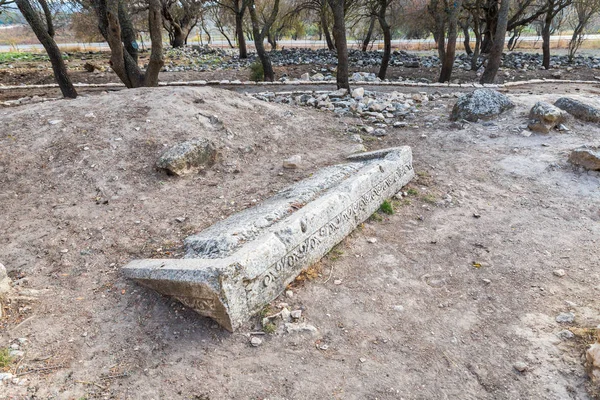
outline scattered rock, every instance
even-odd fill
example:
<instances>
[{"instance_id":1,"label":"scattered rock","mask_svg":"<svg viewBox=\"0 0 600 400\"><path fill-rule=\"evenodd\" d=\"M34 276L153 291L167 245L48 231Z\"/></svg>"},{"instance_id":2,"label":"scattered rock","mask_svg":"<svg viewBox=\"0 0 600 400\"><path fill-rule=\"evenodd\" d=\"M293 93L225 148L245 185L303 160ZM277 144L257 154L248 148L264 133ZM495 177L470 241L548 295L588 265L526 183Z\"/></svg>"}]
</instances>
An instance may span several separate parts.
<instances>
[{"instance_id":1,"label":"scattered rock","mask_svg":"<svg viewBox=\"0 0 600 400\"><path fill-rule=\"evenodd\" d=\"M373 244L377 242L377 238L371 237L373 238L367 238L367 242Z\"/></svg>"},{"instance_id":2,"label":"scattered rock","mask_svg":"<svg viewBox=\"0 0 600 400\"><path fill-rule=\"evenodd\" d=\"M459 97L452 111L451 118L454 121L462 119L472 122L476 122L480 119L486 120L493 118L506 111L515 107L515 104L506 96L494 90L488 89L477 89L472 92Z\"/></svg>"},{"instance_id":3,"label":"scattered rock","mask_svg":"<svg viewBox=\"0 0 600 400\"><path fill-rule=\"evenodd\" d=\"M593 122L600 122L600 110L592 106L571 98L561 97L553 104L557 107L567 112L575 117L584 121Z\"/></svg>"},{"instance_id":4,"label":"scattered rock","mask_svg":"<svg viewBox=\"0 0 600 400\"><path fill-rule=\"evenodd\" d=\"M364 363L368 360L366 358L362 357L360 359L359 357L359 361L362 363Z\"/></svg>"},{"instance_id":5,"label":"scattered rock","mask_svg":"<svg viewBox=\"0 0 600 400\"><path fill-rule=\"evenodd\" d=\"M84 63L83 67L86 72L94 72L95 70L102 71L102 68L99 66L90 62L85 62L87 63Z\"/></svg>"},{"instance_id":6,"label":"scattered rock","mask_svg":"<svg viewBox=\"0 0 600 400\"><path fill-rule=\"evenodd\" d=\"M8 277L7 272L5 267L1 262L0 265L0 295L9 291L11 287L11 279ZM0 314L1 316L1 312L0 310Z\"/></svg>"},{"instance_id":7,"label":"scattered rock","mask_svg":"<svg viewBox=\"0 0 600 400\"><path fill-rule=\"evenodd\" d=\"M561 313L555 318L556 322L561 323L573 323L575 318L575 316L573 313L569 312L565 313Z\"/></svg>"},{"instance_id":8,"label":"scattered rock","mask_svg":"<svg viewBox=\"0 0 600 400\"><path fill-rule=\"evenodd\" d=\"M559 108L551 104L544 102L537 102L532 108L529 115L530 121L528 128L534 132L549 133L552 129L566 120L566 113Z\"/></svg>"},{"instance_id":9,"label":"scattered rock","mask_svg":"<svg viewBox=\"0 0 600 400\"><path fill-rule=\"evenodd\" d=\"M253 336L250 341L250 343L253 347L257 347L261 345L263 341L259 337Z\"/></svg>"},{"instance_id":10,"label":"scattered rock","mask_svg":"<svg viewBox=\"0 0 600 400\"><path fill-rule=\"evenodd\" d=\"M192 173L196 173L208 166L214 165L218 157L218 153L214 144L206 139L200 138L178 144L170 148L163 153L158 160L156 166L160 169L165 170L169 175L183 176Z\"/></svg>"},{"instance_id":11,"label":"scattered rock","mask_svg":"<svg viewBox=\"0 0 600 400\"><path fill-rule=\"evenodd\" d=\"M513 366L515 370L522 373L528 370L528 366L525 362L521 361L519 361L515 363L514 362Z\"/></svg>"},{"instance_id":12,"label":"scattered rock","mask_svg":"<svg viewBox=\"0 0 600 400\"><path fill-rule=\"evenodd\" d=\"M13 374L9 373L0 373L0 382L5 381L9 381L13 379Z\"/></svg>"},{"instance_id":13,"label":"scattered rock","mask_svg":"<svg viewBox=\"0 0 600 400\"><path fill-rule=\"evenodd\" d=\"M553 271L553 274L558 277L564 277L566 273L565 272L563 269L558 269Z\"/></svg>"},{"instance_id":14,"label":"scattered rock","mask_svg":"<svg viewBox=\"0 0 600 400\"><path fill-rule=\"evenodd\" d=\"M317 333L319 331L314 326L304 323L285 323L285 328L288 333L303 333L307 332L313 334Z\"/></svg>"},{"instance_id":15,"label":"scattered rock","mask_svg":"<svg viewBox=\"0 0 600 400\"><path fill-rule=\"evenodd\" d=\"M338 279L337 279L335 280L334 281L334 285L340 285L342 284L342 280Z\"/></svg>"},{"instance_id":16,"label":"scattered rock","mask_svg":"<svg viewBox=\"0 0 600 400\"><path fill-rule=\"evenodd\" d=\"M362 153L367 151L366 147L362 144L356 144L351 148L350 155L357 153Z\"/></svg>"},{"instance_id":17,"label":"scattered rock","mask_svg":"<svg viewBox=\"0 0 600 400\"><path fill-rule=\"evenodd\" d=\"M364 88L360 87L358 88L354 88L356 89L352 90L352 98L356 99L357 100L361 100L364 96L365 92Z\"/></svg>"},{"instance_id":18,"label":"scattered rock","mask_svg":"<svg viewBox=\"0 0 600 400\"><path fill-rule=\"evenodd\" d=\"M589 170L600 170L600 150L598 147L586 146L581 147L572 151L569 157L569 162L575 165L581 166Z\"/></svg>"},{"instance_id":19,"label":"scattered rock","mask_svg":"<svg viewBox=\"0 0 600 400\"><path fill-rule=\"evenodd\" d=\"M568 339L570 339L574 337L574 334L569 330L563 330L557 333L556 332L556 336L563 340Z\"/></svg>"},{"instance_id":20,"label":"scattered rock","mask_svg":"<svg viewBox=\"0 0 600 400\"><path fill-rule=\"evenodd\" d=\"M293 292L292 290L288 290L284 293L286 293L286 297L289 298L293 298L294 293Z\"/></svg>"},{"instance_id":21,"label":"scattered rock","mask_svg":"<svg viewBox=\"0 0 600 400\"><path fill-rule=\"evenodd\" d=\"M56 125L62 122L62 120L50 120L47 122L51 125Z\"/></svg>"},{"instance_id":22,"label":"scattered rock","mask_svg":"<svg viewBox=\"0 0 600 400\"><path fill-rule=\"evenodd\" d=\"M387 135L387 134L386 130L381 128L377 128L376 130L375 128L371 134L371 135L377 137L382 137Z\"/></svg>"},{"instance_id":23,"label":"scattered rock","mask_svg":"<svg viewBox=\"0 0 600 400\"><path fill-rule=\"evenodd\" d=\"M301 155L294 155L283 161L283 168L288 169L296 169L300 167L300 164L302 160Z\"/></svg>"},{"instance_id":24,"label":"scattered rock","mask_svg":"<svg viewBox=\"0 0 600 400\"><path fill-rule=\"evenodd\" d=\"M292 311L291 312L291 318L295 319L296 320L300 318L301 318L302 312L302 310L294 310Z\"/></svg>"},{"instance_id":25,"label":"scattered rock","mask_svg":"<svg viewBox=\"0 0 600 400\"><path fill-rule=\"evenodd\" d=\"M600 342L595 342L586 352L586 369L591 380L595 383L600 383Z\"/></svg>"}]
</instances>

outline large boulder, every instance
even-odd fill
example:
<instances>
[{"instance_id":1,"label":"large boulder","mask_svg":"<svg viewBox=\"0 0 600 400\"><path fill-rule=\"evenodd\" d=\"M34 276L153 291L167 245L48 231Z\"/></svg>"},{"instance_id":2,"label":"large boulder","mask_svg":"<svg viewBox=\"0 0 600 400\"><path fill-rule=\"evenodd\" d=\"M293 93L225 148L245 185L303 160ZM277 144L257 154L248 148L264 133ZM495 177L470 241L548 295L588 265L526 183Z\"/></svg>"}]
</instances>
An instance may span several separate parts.
<instances>
[{"instance_id":1,"label":"large boulder","mask_svg":"<svg viewBox=\"0 0 600 400\"><path fill-rule=\"evenodd\" d=\"M538 102L531 108L529 116L530 120L528 127L531 131L543 133L549 133L552 129L566 120L567 114L559 108L549 103L543 102Z\"/></svg>"},{"instance_id":2,"label":"large boulder","mask_svg":"<svg viewBox=\"0 0 600 400\"><path fill-rule=\"evenodd\" d=\"M581 166L589 170L596 170L600 171L600 149L597 147L587 146L582 147L572 151L569 157L570 162L575 165Z\"/></svg>"},{"instance_id":3,"label":"large boulder","mask_svg":"<svg viewBox=\"0 0 600 400\"><path fill-rule=\"evenodd\" d=\"M600 110L592 106L576 100L569 98L564 97L559 99L553 104L557 107L567 112L575 117L584 121L591 122L600 122Z\"/></svg>"},{"instance_id":4,"label":"large boulder","mask_svg":"<svg viewBox=\"0 0 600 400\"><path fill-rule=\"evenodd\" d=\"M196 173L205 168L213 165L216 161L218 157L218 153L215 145L207 139L200 138L177 144L165 151L160 157L156 164L158 168L164 170L171 175L183 176L192 173Z\"/></svg>"},{"instance_id":5,"label":"large boulder","mask_svg":"<svg viewBox=\"0 0 600 400\"><path fill-rule=\"evenodd\" d=\"M454 121L463 119L474 123L480 119L485 120L491 119L506 111L515 107L515 104L506 96L494 90L488 89L477 89L472 92L461 96L457 101L452 111L451 118Z\"/></svg>"}]
</instances>

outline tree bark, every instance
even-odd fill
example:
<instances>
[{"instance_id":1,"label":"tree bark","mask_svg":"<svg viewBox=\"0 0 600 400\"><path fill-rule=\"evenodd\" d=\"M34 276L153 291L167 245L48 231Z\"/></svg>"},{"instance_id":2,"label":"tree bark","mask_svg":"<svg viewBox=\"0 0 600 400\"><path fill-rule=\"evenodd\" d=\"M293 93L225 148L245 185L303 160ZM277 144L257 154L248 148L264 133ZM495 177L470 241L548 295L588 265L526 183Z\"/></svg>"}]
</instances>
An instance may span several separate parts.
<instances>
[{"instance_id":1,"label":"tree bark","mask_svg":"<svg viewBox=\"0 0 600 400\"><path fill-rule=\"evenodd\" d=\"M336 50L335 45L331 37L331 34L329 30L326 13L327 11L327 3L325 2L324 1L322 9L321 7L320 19L321 27L323 31L328 49L331 51Z\"/></svg>"},{"instance_id":2,"label":"tree bark","mask_svg":"<svg viewBox=\"0 0 600 400\"><path fill-rule=\"evenodd\" d=\"M160 0L148 0L149 5L148 20L151 42L151 54L147 69L144 75L144 86L158 86L158 75L164 64L163 54L162 33L161 29L162 25L162 17L160 7Z\"/></svg>"},{"instance_id":3,"label":"tree bark","mask_svg":"<svg viewBox=\"0 0 600 400\"><path fill-rule=\"evenodd\" d=\"M542 44L543 56L542 65L547 71L550 67L550 32L552 20L552 13L550 10L546 15L542 29L541 33L543 42Z\"/></svg>"},{"instance_id":4,"label":"tree bark","mask_svg":"<svg viewBox=\"0 0 600 400\"><path fill-rule=\"evenodd\" d=\"M387 8L389 4L388 0L379 0L379 11L377 16L378 20L383 32L384 40L384 50L381 65L379 70L378 77L382 80L384 80L386 76L387 70L391 56L391 29L390 25L386 22L386 14Z\"/></svg>"},{"instance_id":5,"label":"tree bark","mask_svg":"<svg viewBox=\"0 0 600 400\"><path fill-rule=\"evenodd\" d=\"M508 16L510 5L510 0L499 0L501 3L498 15L498 18L492 46L486 67L480 79L480 83L493 83L494 81L500 66L505 40L508 20Z\"/></svg>"},{"instance_id":6,"label":"tree bark","mask_svg":"<svg viewBox=\"0 0 600 400\"><path fill-rule=\"evenodd\" d=\"M472 55L473 51L470 45L470 36L469 27L469 23L468 21L461 25L463 31L464 39L463 43L464 45L465 51L467 55Z\"/></svg>"},{"instance_id":7,"label":"tree bark","mask_svg":"<svg viewBox=\"0 0 600 400\"><path fill-rule=\"evenodd\" d=\"M474 24L473 28L475 37L475 47L472 55L471 56L471 71L477 71L478 67L478 61L481 47L482 37L478 20L474 18Z\"/></svg>"},{"instance_id":8,"label":"tree bark","mask_svg":"<svg viewBox=\"0 0 600 400\"><path fill-rule=\"evenodd\" d=\"M77 93L68 75L65 64L62 59L61 53L53 38L54 30L49 9L43 5L45 16L48 26L45 26L42 20L28 0L16 0L17 7L25 18L49 56L53 70L55 79L64 97L69 98L77 98ZM46 13L46 9L48 9L48 13Z\"/></svg>"},{"instance_id":9,"label":"tree bark","mask_svg":"<svg viewBox=\"0 0 600 400\"><path fill-rule=\"evenodd\" d=\"M445 51L439 78L438 81L441 83L450 81L454 63L455 56L457 35L458 15L461 5L461 0L450 0L447 5L448 23L448 31Z\"/></svg>"},{"instance_id":10,"label":"tree bark","mask_svg":"<svg viewBox=\"0 0 600 400\"><path fill-rule=\"evenodd\" d=\"M235 0L235 13L236 35L238 44L239 52L239 59L245 59L248 57L247 52L247 48L243 30L243 19L245 11L247 4L247 0Z\"/></svg>"},{"instance_id":11,"label":"tree bark","mask_svg":"<svg viewBox=\"0 0 600 400\"><path fill-rule=\"evenodd\" d=\"M337 51L338 61L336 79L338 89L344 88L349 90L349 70L348 53L345 23L345 0L327 0L332 10L334 19L333 34Z\"/></svg>"},{"instance_id":12,"label":"tree bark","mask_svg":"<svg viewBox=\"0 0 600 400\"><path fill-rule=\"evenodd\" d=\"M279 0L275 0L271 12L271 13L260 30L258 17L256 11L254 0L250 0L248 5L252 23L252 27L255 46L257 53L263 67L264 81L274 81L274 73L270 59L264 47L264 39L268 31L270 31L271 27L275 20L279 10Z\"/></svg>"},{"instance_id":13,"label":"tree bark","mask_svg":"<svg viewBox=\"0 0 600 400\"><path fill-rule=\"evenodd\" d=\"M361 50L362 52L366 52L369 44L371 40L372 34L374 29L375 21L377 17L376 15L372 15L370 19L369 27L366 35L364 39L363 40Z\"/></svg>"}]
</instances>

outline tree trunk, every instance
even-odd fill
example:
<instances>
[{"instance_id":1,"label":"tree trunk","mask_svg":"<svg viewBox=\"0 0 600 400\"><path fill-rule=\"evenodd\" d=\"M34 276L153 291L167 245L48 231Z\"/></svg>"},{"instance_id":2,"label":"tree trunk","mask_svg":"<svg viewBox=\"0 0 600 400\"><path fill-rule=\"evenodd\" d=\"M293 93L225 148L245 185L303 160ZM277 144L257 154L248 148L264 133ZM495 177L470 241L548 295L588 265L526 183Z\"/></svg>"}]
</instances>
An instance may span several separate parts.
<instances>
[{"instance_id":1,"label":"tree trunk","mask_svg":"<svg viewBox=\"0 0 600 400\"><path fill-rule=\"evenodd\" d=\"M459 0L449 2L451 7L448 11L448 32L444 57L442 61L442 65L438 81L441 83L450 81L454 63L455 56L457 35L458 15L461 5L461 1Z\"/></svg>"},{"instance_id":2,"label":"tree trunk","mask_svg":"<svg viewBox=\"0 0 600 400\"><path fill-rule=\"evenodd\" d=\"M345 19L345 0L327 0L332 10L334 19L333 34L337 51L338 61L336 78L338 89L344 88L349 90L349 71L348 52L346 36Z\"/></svg>"},{"instance_id":3,"label":"tree trunk","mask_svg":"<svg viewBox=\"0 0 600 400\"><path fill-rule=\"evenodd\" d=\"M471 57L471 70L473 71L477 71L478 67L478 61L480 53L482 38L481 32L479 26L479 22L475 20L474 23L475 46L473 53Z\"/></svg>"},{"instance_id":4,"label":"tree trunk","mask_svg":"<svg viewBox=\"0 0 600 400\"><path fill-rule=\"evenodd\" d=\"M375 15L371 15L370 22L368 30L366 35L362 43L362 47L361 50L362 52L366 52L371 39L374 28L376 17Z\"/></svg>"},{"instance_id":5,"label":"tree trunk","mask_svg":"<svg viewBox=\"0 0 600 400\"><path fill-rule=\"evenodd\" d=\"M472 55L473 54L473 50L471 48L470 44L470 40L469 23L465 22L462 26L463 33L464 37L464 42L463 42L466 54L468 55Z\"/></svg>"},{"instance_id":6,"label":"tree trunk","mask_svg":"<svg viewBox=\"0 0 600 400\"><path fill-rule=\"evenodd\" d=\"M335 45L331 37L331 33L330 33L327 21L326 14L326 10L324 7L321 12L321 26L324 34L328 49L331 51L336 50Z\"/></svg>"},{"instance_id":7,"label":"tree trunk","mask_svg":"<svg viewBox=\"0 0 600 400\"><path fill-rule=\"evenodd\" d=\"M158 86L158 79L159 73L164 64L162 37L162 18L160 0L148 0L149 7L148 14L148 23L151 42L151 54L147 69L144 75L144 86L149 87Z\"/></svg>"},{"instance_id":8,"label":"tree trunk","mask_svg":"<svg viewBox=\"0 0 600 400\"><path fill-rule=\"evenodd\" d=\"M384 80L386 76L387 70L391 56L391 29L390 25L386 22L386 15L387 7L389 3L388 0L380 0L379 2L380 6L378 15L377 15L379 23L382 29L384 38L384 50L381 65L379 70L378 77L382 80Z\"/></svg>"},{"instance_id":9,"label":"tree trunk","mask_svg":"<svg viewBox=\"0 0 600 400\"><path fill-rule=\"evenodd\" d=\"M510 0L501 0L501 2L493 43L485 70L480 79L480 83L493 83L499 69L502 57L506 34L510 4Z\"/></svg>"},{"instance_id":10,"label":"tree trunk","mask_svg":"<svg viewBox=\"0 0 600 400\"><path fill-rule=\"evenodd\" d=\"M17 7L25 18L49 56L53 70L55 79L64 97L69 98L77 98L77 93L69 77L59 49L54 40L52 35L54 31L51 19L51 15L45 13L46 20L49 25L46 27L40 17L29 2L29 0L16 0ZM45 12L47 7L43 7Z\"/></svg>"},{"instance_id":11,"label":"tree trunk","mask_svg":"<svg viewBox=\"0 0 600 400\"><path fill-rule=\"evenodd\" d=\"M276 50L277 48L276 34L270 31L267 34L267 40L271 47L271 50Z\"/></svg>"},{"instance_id":12,"label":"tree trunk","mask_svg":"<svg viewBox=\"0 0 600 400\"><path fill-rule=\"evenodd\" d=\"M255 46L259 58L263 67L264 81L274 81L274 73L270 59L264 47L264 39L267 33L270 31L271 27L275 20L279 9L279 0L275 0L271 13L260 30L258 17L256 11L254 0L252 0L248 3L252 24L252 28Z\"/></svg>"},{"instance_id":13,"label":"tree trunk","mask_svg":"<svg viewBox=\"0 0 600 400\"><path fill-rule=\"evenodd\" d=\"M245 59L248 57L246 43L243 30L243 14L245 10L242 9L242 11L236 13L235 19L236 27L236 33L239 51L239 59Z\"/></svg>"},{"instance_id":14,"label":"tree trunk","mask_svg":"<svg viewBox=\"0 0 600 400\"><path fill-rule=\"evenodd\" d=\"M547 12L545 17L544 22L542 29L542 36L543 44L542 42L543 58L542 65L547 71L550 67L550 35L551 25L553 17L552 13L553 9L552 7L549 7L549 11Z\"/></svg>"},{"instance_id":15,"label":"tree trunk","mask_svg":"<svg viewBox=\"0 0 600 400\"><path fill-rule=\"evenodd\" d=\"M179 48L184 46L185 44L185 39L187 35L184 32L179 25L172 25L173 27L173 31L172 35L171 46L174 48Z\"/></svg>"}]
</instances>

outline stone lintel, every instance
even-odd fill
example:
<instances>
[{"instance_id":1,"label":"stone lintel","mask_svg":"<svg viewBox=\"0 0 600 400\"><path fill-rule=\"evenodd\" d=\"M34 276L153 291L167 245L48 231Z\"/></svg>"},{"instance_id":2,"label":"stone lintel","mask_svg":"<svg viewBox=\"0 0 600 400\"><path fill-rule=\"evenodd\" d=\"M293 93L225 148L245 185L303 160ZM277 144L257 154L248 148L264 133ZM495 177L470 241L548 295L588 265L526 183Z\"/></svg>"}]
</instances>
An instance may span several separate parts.
<instances>
[{"instance_id":1,"label":"stone lintel","mask_svg":"<svg viewBox=\"0 0 600 400\"><path fill-rule=\"evenodd\" d=\"M319 260L379 208L382 202L395 194L414 177L411 148L406 146L370 153L366 159L326 168L283 191L259 205L236 214L186 239L186 259L157 259L135 260L123 267L124 274L161 293L174 297L202 315L212 318L229 331L235 330L276 297L306 268Z\"/></svg>"}]
</instances>

